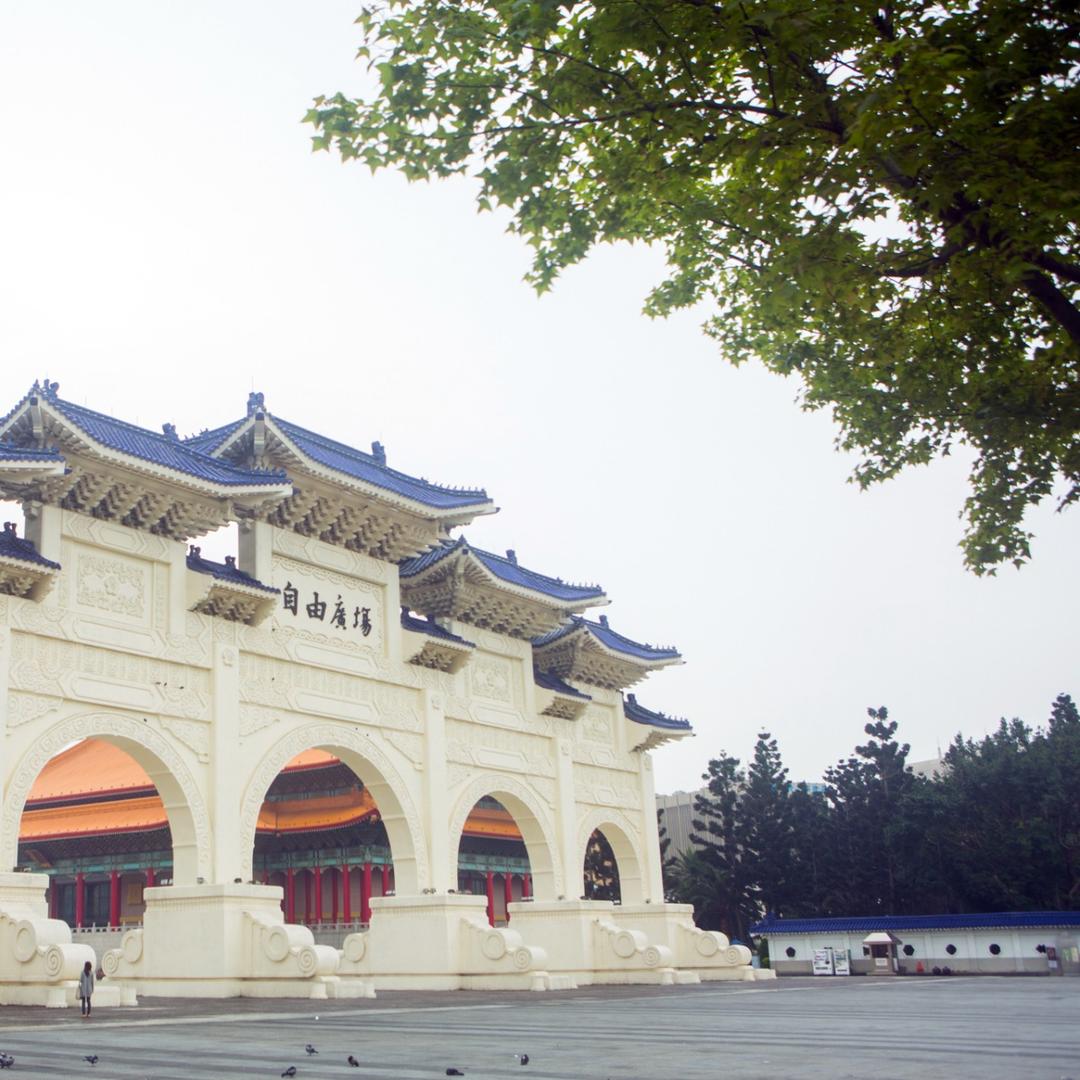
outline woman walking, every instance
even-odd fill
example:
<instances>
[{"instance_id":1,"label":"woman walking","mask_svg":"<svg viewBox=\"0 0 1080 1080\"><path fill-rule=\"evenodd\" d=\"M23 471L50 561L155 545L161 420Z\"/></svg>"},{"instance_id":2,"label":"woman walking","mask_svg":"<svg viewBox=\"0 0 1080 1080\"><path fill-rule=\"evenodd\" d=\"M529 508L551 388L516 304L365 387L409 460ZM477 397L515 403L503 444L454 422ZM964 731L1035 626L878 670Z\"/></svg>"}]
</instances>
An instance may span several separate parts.
<instances>
[{"instance_id":1,"label":"woman walking","mask_svg":"<svg viewBox=\"0 0 1080 1080\"><path fill-rule=\"evenodd\" d=\"M78 996L81 1000L82 1017L87 1018L91 1015L91 998L94 988L94 975L91 961L86 961L79 978Z\"/></svg>"}]
</instances>

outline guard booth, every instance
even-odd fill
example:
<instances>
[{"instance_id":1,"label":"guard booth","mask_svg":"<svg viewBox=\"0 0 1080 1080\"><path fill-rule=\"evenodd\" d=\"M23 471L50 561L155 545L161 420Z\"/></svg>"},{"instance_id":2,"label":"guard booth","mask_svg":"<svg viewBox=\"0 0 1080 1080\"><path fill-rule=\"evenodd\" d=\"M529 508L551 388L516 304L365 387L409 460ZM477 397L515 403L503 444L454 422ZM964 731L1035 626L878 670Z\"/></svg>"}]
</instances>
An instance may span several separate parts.
<instances>
[{"instance_id":1,"label":"guard booth","mask_svg":"<svg viewBox=\"0 0 1080 1080\"><path fill-rule=\"evenodd\" d=\"M869 934L863 941L864 956L870 957L869 975L894 975L898 973L898 962L896 952L896 948L900 940L890 933L885 931L879 931Z\"/></svg>"}]
</instances>

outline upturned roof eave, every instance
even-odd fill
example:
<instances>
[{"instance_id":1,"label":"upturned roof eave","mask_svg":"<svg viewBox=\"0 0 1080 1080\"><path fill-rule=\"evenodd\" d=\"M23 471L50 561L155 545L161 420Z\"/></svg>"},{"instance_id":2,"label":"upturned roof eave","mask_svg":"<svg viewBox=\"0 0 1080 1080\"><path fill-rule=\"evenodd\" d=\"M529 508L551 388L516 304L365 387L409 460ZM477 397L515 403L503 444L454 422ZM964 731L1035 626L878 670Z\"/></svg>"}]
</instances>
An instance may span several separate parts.
<instances>
[{"instance_id":1,"label":"upturned roof eave","mask_svg":"<svg viewBox=\"0 0 1080 1080\"><path fill-rule=\"evenodd\" d=\"M390 488L359 478L315 460L295 443L294 439L275 422L275 418L268 412L263 414L261 422L270 427L275 437L284 444L299 464L315 478L343 486L370 498L376 498L398 509L407 511L418 517L442 522L450 526L457 524L466 524L478 516L499 512L498 507L487 497L474 503L464 502L456 506L437 507L394 491ZM219 458L244 437L258 420L254 415L241 421L209 452L210 457Z\"/></svg>"},{"instance_id":2,"label":"upturned roof eave","mask_svg":"<svg viewBox=\"0 0 1080 1080\"><path fill-rule=\"evenodd\" d=\"M38 405L72 435L77 444L74 453L89 453L107 465L122 468L216 498L235 501L239 499L255 498L260 502L288 497L294 488L290 480L272 477L263 483L238 479L236 483L213 480L107 446L83 428L43 393L38 395ZM0 436L10 429L31 407L29 395L0 422ZM148 436L155 437L155 433L143 429Z\"/></svg>"}]
</instances>

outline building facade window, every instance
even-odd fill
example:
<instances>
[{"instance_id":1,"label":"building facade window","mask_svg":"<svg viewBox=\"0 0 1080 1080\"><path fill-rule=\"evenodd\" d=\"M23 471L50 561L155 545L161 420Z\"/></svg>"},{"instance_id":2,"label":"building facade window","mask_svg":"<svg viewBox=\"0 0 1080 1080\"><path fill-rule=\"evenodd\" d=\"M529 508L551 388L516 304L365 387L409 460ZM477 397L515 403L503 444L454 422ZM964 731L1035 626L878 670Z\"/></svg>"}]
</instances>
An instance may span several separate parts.
<instances>
[{"instance_id":1,"label":"building facade window","mask_svg":"<svg viewBox=\"0 0 1080 1080\"><path fill-rule=\"evenodd\" d=\"M992 955L996 956L1000 954L1001 950L1000 945L993 943L989 945L989 950Z\"/></svg>"},{"instance_id":2,"label":"building facade window","mask_svg":"<svg viewBox=\"0 0 1080 1080\"><path fill-rule=\"evenodd\" d=\"M950 943L946 947L946 951L950 956L955 955L957 950L955 945Z\"/></svg>"}]
</instances>

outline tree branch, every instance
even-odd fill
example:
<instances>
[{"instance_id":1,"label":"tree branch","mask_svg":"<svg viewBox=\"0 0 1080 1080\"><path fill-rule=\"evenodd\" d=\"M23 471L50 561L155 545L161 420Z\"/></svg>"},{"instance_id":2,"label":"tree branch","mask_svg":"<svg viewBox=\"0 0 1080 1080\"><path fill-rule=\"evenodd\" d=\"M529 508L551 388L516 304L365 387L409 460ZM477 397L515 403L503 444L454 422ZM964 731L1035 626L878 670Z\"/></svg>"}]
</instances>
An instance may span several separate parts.
<instances>
[{"instance_id":1,"label":"tree branch","mask_svg":"<svg viewBox=\"0 0 1080 1080\"><path fill-rule=\"evenodd\" d=\"M1033 270L1023 274L1021 282L1024 289L1065 331L1075 346L1080 348L1080 312L1065 294L1061 292L1053 282L1041 272Z\"/></svg>"}]
</instances>

